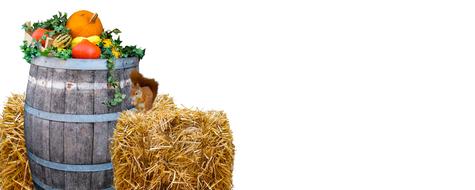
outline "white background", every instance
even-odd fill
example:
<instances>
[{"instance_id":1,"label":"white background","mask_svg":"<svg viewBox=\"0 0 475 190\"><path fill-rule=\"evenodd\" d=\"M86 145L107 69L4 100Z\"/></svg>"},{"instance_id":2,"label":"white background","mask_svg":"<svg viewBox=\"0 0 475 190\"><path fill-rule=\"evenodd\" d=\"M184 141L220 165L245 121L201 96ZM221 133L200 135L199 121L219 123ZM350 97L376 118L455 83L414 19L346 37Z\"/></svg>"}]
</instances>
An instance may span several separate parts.
<instances>
[{"instance_id":1,"label":"white background","mask_svg":"<svg viewBox=\"0 0 475 190\"><path fill-rule=\"evenodd\" d=\"M141 71L147 76L160 80L160 93L170 93L178 104L206 109L221 109L227 112L232 125L237 150L235 159L234 182L236 190L314 189L319 190L341 189L388 190L423 190L445 189L454 190L475 189L475 12L473 1L406 0L390 1L343 1L312 1L250 0L228 1L219 0L161 1L14 1L2 2L0 14L2 25L0 30L1 42L0 97L4 100L11 91L24 92L27 83L28 67L18 47L23 39L21 24L27 20L45 20L59 10L71 13L80 9L98 11L105 28L117 27L123 31L122 39L128 44L137 44L148 49L141 63Z\"/></svg>"}]
</instances>

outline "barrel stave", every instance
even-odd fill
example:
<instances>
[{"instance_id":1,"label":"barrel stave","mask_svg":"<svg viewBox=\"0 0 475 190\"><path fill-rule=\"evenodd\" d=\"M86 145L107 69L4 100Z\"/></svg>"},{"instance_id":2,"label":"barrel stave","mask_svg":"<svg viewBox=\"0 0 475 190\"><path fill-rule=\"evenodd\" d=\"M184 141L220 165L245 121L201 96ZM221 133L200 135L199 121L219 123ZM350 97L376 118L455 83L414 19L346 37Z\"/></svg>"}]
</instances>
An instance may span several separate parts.
<instances>
[{"instance_id":1,"label":"barrel stave","mask_svg":"<svg viewBox=\"0 0 475 190\"><path fill-rule=\"evenodd\" d=\"M63 163L64 161L64 138L64 123L56 121L50 121L50 148L50 159L52 162ZM50 112L55 113L65 113L65 86L55 86L62 83L59 83L51 87L51 99L52 99L51 103ZM50 171L51 183L47 183L48 185L59 188L64 189L65 187L65 173L66 172L52 169ZM54 69L52 81L66 81L66 69Z\"/></svg>"},{"instance_id":2,"label":"barrel stave","mask_svg":"<svg viewBox=\"0 0 475 190\"><path fill-rule=\"evenodd\" d=\"M93 123L64 123L65 130L64 133L64 161L68 164L92 164L92 151ZM86 89L81 89L82 85L75 85L71 86L67 86L65 96L66 101L65 106L65 112L69 114L93 114L93 91ZM91 173L78 173L67 172L65 178L65 189L90 189ZM67 70L67 81L74 81L78 84L83 83L92 83L94 80L93 71L87 71Z\"/></svg>"},{"instance_id":3,"label":"barrel stave","mask_svg":"<svg viewBox=\"0 0 475 190\"><path fill-rule=\"evenodd\" d=\"M34 154L44 158L49 158L49 120L45 120L34 116L32 122L33 126L32 131L33 135L32 138L32 142L35 146L31 146ZM38 83L43 85L36 85L34 92L33 102L32 106L42 110L49 111L50 105L50 89L48 89L46 84L48 80L48 68L42 67L38 67L35 77ZM46 182L50 178L50 174L48 170L43 167L38 165L34 168L40 179Z\"/></svg>"},{"instance_id":4,"label":"barrel stave","mask_svg":"<svg viewBox=\"0 0 475 190\"><path fill-rule=\"evenodd\" d=\"M93 150L93 163L96 164L110 162L109 143L109 133L108 122L95 122L94 125L94 136L93 143L94 141ZM103 89L94 89L94 98L95 96L94 105L94 114L100 114L107 113L111 112L109 108L102 102L108 101L108 91L111 90ZM107 188L109 184L106 183L112 181L112 177L113 176L109 175L110 171L104 171L100 172L96 172L92 173L92 182L91 180L92 189L100 189ZM99 84L102 83L107 83L107 71L95 71L95 82Z\"/></svg>"}]
</instances>

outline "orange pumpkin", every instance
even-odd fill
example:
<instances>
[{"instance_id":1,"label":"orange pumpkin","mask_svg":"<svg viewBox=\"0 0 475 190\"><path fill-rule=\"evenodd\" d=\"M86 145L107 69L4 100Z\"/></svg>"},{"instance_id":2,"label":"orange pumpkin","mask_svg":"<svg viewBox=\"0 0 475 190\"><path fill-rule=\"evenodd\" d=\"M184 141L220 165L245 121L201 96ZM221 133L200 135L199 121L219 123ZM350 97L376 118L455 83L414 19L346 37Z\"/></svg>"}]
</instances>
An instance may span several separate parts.
<instances>
[{"instance_id":1,"label":"orange pumpkin","mask_svg":"<svg viewBox=\"0 0 475 190\"><path fill-rule=\"evenodd\" d=\"M98 17L97 13L93 13L86 10L82 10L76 12L70 16L66 24L66 27L70 29L70 33L73 38L80 36L83 37L87 37L95 35L100 35L103 31L104 30L101 22L99 18Z\"/></svg>"}]
</instances>

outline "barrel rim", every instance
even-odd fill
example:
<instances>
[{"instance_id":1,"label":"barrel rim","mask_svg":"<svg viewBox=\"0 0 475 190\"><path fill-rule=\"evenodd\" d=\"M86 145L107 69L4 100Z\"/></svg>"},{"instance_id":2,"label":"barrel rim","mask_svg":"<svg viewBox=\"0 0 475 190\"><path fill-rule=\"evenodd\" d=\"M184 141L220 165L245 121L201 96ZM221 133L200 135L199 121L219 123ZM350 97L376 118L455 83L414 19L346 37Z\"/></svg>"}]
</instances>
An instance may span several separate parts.
<instances>
[{"instance_id":1,"label":"barrel rim","mask_svg":"<svg viewBox=\"0 0 475 190\"><path fill-rule=\"evenodd\" d=\"M73 58L69 59L62 59L54 57L39 56L34 58L30 64L45 67L58 69L79 70L107 70L107 59L77 59ZM119 58L115 60L115 69L123 69L137 67L139 64L140 59L137 57L129 57L127 58Z\"/></svg>"}]
</instances>

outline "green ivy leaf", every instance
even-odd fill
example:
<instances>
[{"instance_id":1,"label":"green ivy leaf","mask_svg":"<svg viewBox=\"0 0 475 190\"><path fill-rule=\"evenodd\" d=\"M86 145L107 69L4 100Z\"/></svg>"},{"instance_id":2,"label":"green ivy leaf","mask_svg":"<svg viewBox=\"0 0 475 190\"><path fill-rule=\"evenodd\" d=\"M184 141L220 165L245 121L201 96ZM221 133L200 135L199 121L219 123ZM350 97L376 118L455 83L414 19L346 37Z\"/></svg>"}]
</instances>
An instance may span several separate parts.
<instances>
[{"instance_id":1,"label":"green ivy leaf","mask_svg":"<svg viewBox=\"0 0 475 190\"><path fill-rule=\"evenodd\" d=\"M68 18L67 13L58 12L58 14L54 15L49 19L45 21L33 23L31 28L26 26L25 31L31 30L29 31L33 31L39 28L43 28L49 30L50 30L49 35L53 36L60 33L63 34L69 34L69 30L66 26L66 25Z\"/></svg>"}]
</instances>

